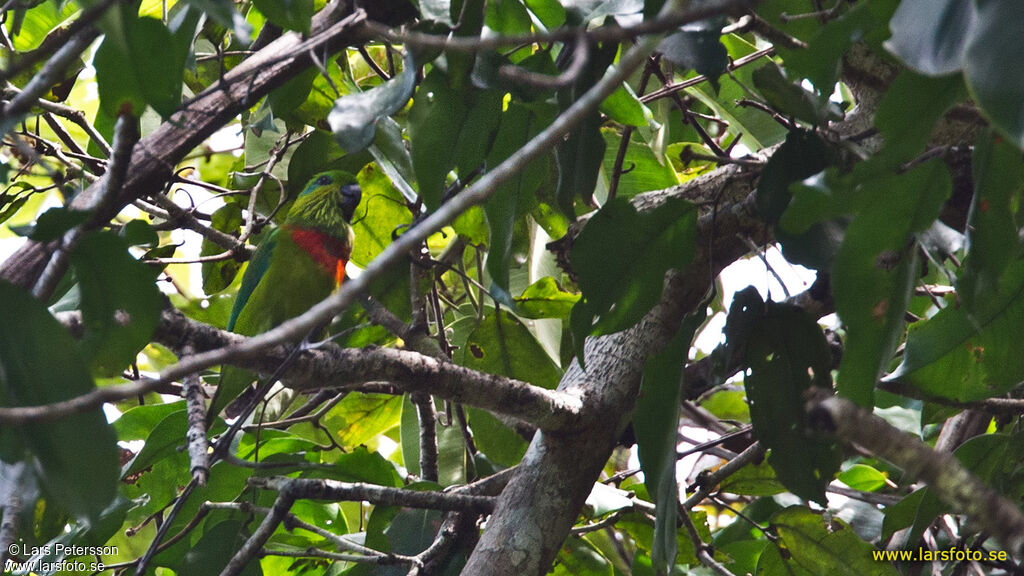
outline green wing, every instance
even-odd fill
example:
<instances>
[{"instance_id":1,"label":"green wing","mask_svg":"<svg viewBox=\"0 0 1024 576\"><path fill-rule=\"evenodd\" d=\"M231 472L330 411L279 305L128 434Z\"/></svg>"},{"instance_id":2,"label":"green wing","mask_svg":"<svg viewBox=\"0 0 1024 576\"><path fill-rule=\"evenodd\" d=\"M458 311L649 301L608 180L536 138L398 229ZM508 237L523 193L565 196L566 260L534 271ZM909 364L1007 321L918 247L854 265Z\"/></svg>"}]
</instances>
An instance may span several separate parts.
<instances>
[{"instance_id":1,"label":"green wing","mask_svg":"<svg viewBox=\"0 0 1024 576\"><path fill-rule=\"evenodd\" d=\"M243 277L226 329L233 332L239 315L249 300L254 290L269 268L272 255L277 245L281 229L277 228L273 230L265 241L261 243L248 265Z\"/></svg>"}]
</instances>

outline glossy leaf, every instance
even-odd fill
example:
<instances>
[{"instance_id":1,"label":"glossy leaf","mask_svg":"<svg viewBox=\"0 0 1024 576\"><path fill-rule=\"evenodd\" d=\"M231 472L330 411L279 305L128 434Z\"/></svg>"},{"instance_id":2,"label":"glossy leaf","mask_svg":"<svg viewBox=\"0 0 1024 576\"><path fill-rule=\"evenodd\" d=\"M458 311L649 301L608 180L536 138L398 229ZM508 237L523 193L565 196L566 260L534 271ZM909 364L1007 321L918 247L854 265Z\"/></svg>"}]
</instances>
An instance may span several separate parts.
<instances>
[{"instance_id":1,"label":"glossy leaf","mask_svg":"<svg viewBox=\"0 0 1024 576\"><path fill-rule=\"evenodd\" d=\"M1024 87L1013 81L1024 73L1024 65L1019 60L1006 58L1005 54L1012 54L1024 48L1024 22L1015 17L1017 4L1011 0L980 0L974 3L977 7L977 24L972 28L964 57L966 80L974 98L999 131L1008 137L1020 147L1024 146L1024 111L1017 103L1024 99Z\"/></svg>"},{"instance_id":2,"label":"glossy leaf","mask_svg":"<svg viewBox=\"0 0 1024 576\"><path fill-rule=\"evenodd\" d=\"M561 377L561 371L550 358L530 331L514 315L502 310L490 312L470 334L461 352L460 364L469 368L521 380L543 388L552 389L556 387Z\"/></svg>"},{"instance_id":3,"label":"glossy leaf","mask_svg":"<svg viewBox=\"0 0 1024 576\"><path fill-rule=\"evenodd\" d=\"M81 347L95 370L104 375L115 375L135 360L136 355L148 342L159 321L162 299L155 283L155 275L152 269L130 257L126 240L108 232L95 232L86 236L71 254L70 261L79 284L85 332ZM119 319L118 312L127 313L127 318Z\"/></svg>"},{"instance_id":4,"label":"glossy leaf","mask_svg":"<svg viewBox=\"0 0 1024 576\"><path fill-rule=\"evenodd\" d=\"M623 172L619 176L618 196L630 198L644 192L669 188L679 184L679 179L671 165L663 157L659 159L651 148L638 137L633 137L627 150L623 161ZM621 136L611 129L602 129L602 134L606 142L603 165L605 173L609 178L613 175L615 162L619 147Z\"/></svg>"},{"instance_id":5,"label":"glossy leaf","mask_svg":"<svg viewBox=\"0 0 1024 576\"><path fill-rule=\"evenodd\" d=\"M969 0L902 0L890 23L892 37L884 46L911 68L925 74L935 76L949 74L960 70L963 65L963 57L966 46L977 19L976 2Z\"/></svg>"},{"instance_id":6,"label":"glossy leaf","mask_svg":"<svg viewBox=\"0 0 1024 576\"><path fill-rule=\"evenodd\" d=\"M797 306L763 301L753 286L735 294L725 330L729 354L738 365L746 367L747 371L744 381L755 436L770 451L769 462L780 480L793 494L825 504L825 488L839 469L841 454L836 442L813 435L808 424L805 407L805 393L811 386L827 390L831 388L831 354L822 330L809 315Z\"/></svg>"},{"instance_id":7,"label":"glossy leaf","mask_svg":"<svg viewBox=\"0 0 1024 576\"><path fill-rule=\"evenodd\" d=\"M40 303L23 290L0 280L0 315L5 319L0 325L0 405L9 407L46 405L84 395L95 389L84 359L80 356L77 344ZM69 415L53 421L29 423L13 429L21 443L27 447L38 464L38 474L53 498L68 510L80 516L96 519L115 499L119 466L115 435L99 408Z\"/></svg>"},{"instance_id":8,"label":"glossy leaf","mask_svg":"<svg viewBox=\"0 0 1024 576\"><path fill-rule=\"evenodd\" d=\"M245 521L241 519L233 519L219 522L208 528L186 554L178 572L200 575L209 575L218 574L245 543L247 538ZM255 576L263 574L259 562L249 562L241 573L245 576Z\"/></svg>"},{"instance_id":9,"label":"glossy leaf","mask_svg":"<svg viewBox=\"0 0 1024 576\"><path fill-rule=\"evenodd\" d=\"M416 67L412 59L411 53L407 51L402 72L384 84L359 93L345 95L336 100L332 109L328 116L328 121L336 139L341 146L350 153L361 150L373 142L378 121L383 117L393 114L405 106L413 92L416 76Z\"/></svg>"}]
</instances>

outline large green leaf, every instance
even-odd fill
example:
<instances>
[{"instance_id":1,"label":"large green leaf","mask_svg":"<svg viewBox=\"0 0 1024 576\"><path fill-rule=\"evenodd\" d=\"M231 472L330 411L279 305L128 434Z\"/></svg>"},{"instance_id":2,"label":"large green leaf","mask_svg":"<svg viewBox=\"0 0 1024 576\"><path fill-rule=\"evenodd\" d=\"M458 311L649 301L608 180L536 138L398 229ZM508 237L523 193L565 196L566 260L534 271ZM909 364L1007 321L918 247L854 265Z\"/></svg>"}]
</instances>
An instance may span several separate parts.
<instances>
[{"instance_id":1,"label":"large green leaf","mask_svg":"<svg viewBox=\"0 0 1024 576\"><path fill-rule=\"evenodd\" d=\"M887 367L902 333L905 312L918 271L913 237L931 225L952 188L949 172L941 161L933 160L917 166L904 174L883 173L867 177L853 193L858 204L857 214L848 228L834 265L833 282L836 309L847 328L847 338L837 384L838 392L863 406L872 406L873 391L878 378Z\"/></svg>"},{"instance_id":2,"label":"large green leaf","mask_svg":"<svg viewBox=\"0 0 1024 576\"><path fill-rule=\"evenodd\" d=\"M638 449L638 454L648 493L653 495L656 506L656 516L651 562L660 570L670 572L677 554L676 538L679 490L676 478L677 444L679 429L679 407L685 366L694 333L704 319L706 306L701 306L699 314L687 317L674 338L656 355L649 358L644 368L640 393L637 399L632 418Z\"/></svg>"},{"instance_id":3,"label":"large green leaf","mask_svg":"<svg viewBox=\"0 0 1024 576\"><path fill-rule=\"evenodd\" d=\"M1019 4L1013 0L978 0L972 4L977 5L977 24L972 28L964 56L965 76L973 97L998 130L1007 136L1020 147L1024 147L1024 106L1019 105L1024 99L1024 86L1017 80L1024 75L1024 62L1016 58L1007 58L1007 54L1016 54L1024 50L1024 20L1019 17Z\"/></svg>"},{"instance_id":4,"label":"large green leaf","mask_svg":"<svg viewBox=\"0 0 1024 576\"><path fill-rule=\"evenodd\" d=\"M491 293L500 302L508 306L514 306L509 290L509 279L515 226L525 212L522 208L531 201L548 173L548 156L541 156L520 169L515 175L505 180L495 191L484 206L490 231L487 260L487 270L492 280ZM545 127L550 120L537 113L538 108L526 106L513 101L502 115L495 141L487 160L487 166L496 166L505 160Z\"/></svg>"},{"instance_id":5,"label":"large green leaf","mask_svg":"<svg viewBox=\"0 0 1024 576\"><path fill-rule=\"evenodd\" d=\"M0 405L9 407L45 405L81 396L95 389L84 359L80 356L77 344L40 303L21 289L4 281L0 281L0 315L4 320L0 325ZM38 462L38 473L52 497L73 513L95 519L115 499L119 466L115 434L100 409L72 414L49 422L34 422L14 428L16 436Z\"/></svg>"},{"instance_id":6,"label":"large green leaf","mask_svg":"<svg viewBox=\"0 0 1024 576\"><path fill-rule=\"evenodd\" d=\"M779 537L774 546L768 547L758 562L757 573L769 575L796 574L827 574L841 576L895 576L899 573L891 564L874 561L871 552L875 549L872 545L860 539L852 528L836 516L827 524L821 514L801 506L791 506L775 514L771 519L770 526ZM786 554L780 554L779 550L785 550Z\"/></svg>"},{"instance_id":7,"label":"large green leaf","mask_svg":"<svg viewBox=\"0 0 1024 576\"><path fill-rule=\"evenodd\" d=\"M639 214L628 200L617 198L608 203L592 217L578 237L571 251L572 268L577 272L583 298L574 308L574 336L580 343L588 333L607 334L624 329L636 323L660 298L665 272L672 268L684 270L693 258L696 232L696 211L692 204L682 199L670 198L659 207Z\"/></svg>"},{"instance_id":8,"label":"large green leaf","mask_svg":"<svg viewBox=\"0 0 1024 576\"><path fill-rule=\"evenodd\" d=\"M601 121L600 114L596 111L585 117L556 149L558 176L557 194L559 207L568 218L575 217L574 201L580 197L586 205L591 203L605 149L605 142L600 132ZM618 50L618 43L607 42L599 47L592 47L587 63L574 84L559 91L558 100L560 110L565 111L584 93L602 78L607 68L611 65ZM574 49L566 48L560 56L560 61Z\"/></svg>"},{"instance_id":9,"label":"large green leaf","mask_svg":"<svg viewBox=\"0 0 1024 576\"><path fill-rule=\"evenodd\" d=\"M974 177L974 195L968 219L967 235L970 249L966 263L957 283L957 293L965 307L971 311L990 300L999 289L1001 278L1007 266L1021 256L1021 243L1019 238L1021 202L1024 198L1024 163L1019 150L1011 144L1004 142L989 131L979 136L972 162Z\"/></svg>"},{"instance_id":10,"label":"large green leaf","mask_svg":"<svg viewBox=\"0 0 1024 576\"><path fill-rule=\"evenodd\" d=\"M520 296L515 298L517 313L521 317L534 319L549 318L567 319L574 304L580 299L579 295L563 291L559 287L555 279L549 276L545 276L526 288Z\"/></svg>"},{"instance_id":11,"label":"large green leaf","mask_svg":"<svg viewBox=\"0 0 1024 576\"><path fill-rule=\"evenodd\" d=\"M874 124L885 141L885 154L891 154L895 162L903 162L923 152L936 123L948 109L963 98L965 94L961 76L955 75L939 78L930 78L911 71L904 71L891 84L876 111Z\"/></svg>"},{"instance_id":12,"label":"large green leaf","mask_svg":"<svg viewBox=\"0 0 1024 576\"><path fill-rule=\"evenodd\" d=\"M663 157L660 161L650 146L638 137L632 137L622 164L625 169L619 176L619 185L616 194L626 198L630 198L642 192L665 189L679 184L679 179L672 167ZM606 142L603 164L606 176L612 176L621 136L613 130L605 128L600 131Z\"/></svg>"},{"instance_id":13,"label":"large green leaf","mask_svg":"<svg viewBox=\"0 0 1024 576\"><path fill-rule=\"evenodd\" d=\"M510 377L549 389L556 387L561 377L561 371L550 358L527 327L511 314L502 310L496 310L486 316L482 322L470 333L465 344L460 350L459 364L475 370ZM470 421L478 448L494 462L503 466L512 466L518 462L526 448L526 443L521 437L485 411L469 408Z\"/></svg>"},{"instance_id":14,"label":"large green leaf","mask_svg":"<svg viewBox=\"0 0 1024 576\"><path fill-rule=\"evenodd\" d=\"M368 164L357 176L362 192L362 198L353 218L352 226L355 234L355 240L350 260L357 265L363 267L367 265L392 242L393 234L400 234L405 226L411 222L412 214L405 204L405 200L377 164Z\"/></svg>"},{"instance_id":15,"label":"large green leaf","mask_svg":"<svg viewBox=\"0 0 1024 576\"><path fill-rule=\"evenodd\" d=\"M109 232L95 232L85 237L71 255L70 260L81 291L81 302L85 332L82 347L94 370L104 375L115 375L135 360L136 355L148 342L159 321L162 298L156 285L154 271L130 256L126 240ZM120 312L127 313L127 318L118 318Z\"/></svg>"},{"instance_id":16,"label":"large green leaf","mask_svg":"<svg viewBox=\"0 0 1024 576\"><path fill-rule=\"evenodd\" d=\"M314 0L252 0L255 7L271 22L285 29L295 30L305 34L309 34L312 17L315 11Z\"/></svg>"},{"instance_id":17,"label":"large green leaf","mask_svg":"<svg viewBox=\"0 0 1024 576\"><path fill-rule=\"evenodd\" d=\"M963 55L970 33L977 19L976 2L968 0L903 0L890 21L892 36L885 46L911 68L923 73L935 76L953 73L962 69Z\"/></svg>"},{"instance_id":18,"label":"large green leaf","mask_svg":"<svg viewBox=\"0 0 1024 576\"><path fill-rule=\"evenodd\" d=\"M202 576L219 574L246 541L246 521L242 519L232 519L217 523L207 529L185 555L179 570L180 573L194 574ZM241 573L245 576L254 576L263 574L259 562L248 562Z\"/></svg>"},{"instance_id":19,"label":"large green leaf","mask_svg":"<svg viewBox=\"0 0 1024 576\"><path fill-rule=\"evenodd\" d=\"M402 71L398 76L381 85L359 93L345 95L336 100L332 109L328 116L328 121L339 144L349 153L361 150L373 142L378 121L383 117L393 114L404 107L412 94L416 78L416 67L412 59L411 52L407 52Z\"/></svg>"},{"instance_id":20,"label":"large green leaf","mask_svg":"<svg viewBox=\"0 0 1024 576\"><path fill-rule=\"evenodd\" d=\"M1005 270L996 291L984 300L976 303L972 312L965 307L948 306L930 319L913 324L908 332L903 362L887 379L908 382L929 394L961 401L972 401L999 395L1017 386L1024 377L1024 355L1020 354L1017 338L1024 329L1024 260L1017 260Z\"/></svg>"},{"instance_id":21,"label":"large green leaf","mask_svg":"<svg viewBox=\"0 0 1024 576\"><path fill-rule=\"evenodd\" d=\"M447 174L453 166L455 145L468 111L463 94L450 88L448 78L440 69L434 68L424 79L417 90L409 114L409 124L408 128L413 166L416 173L420 194L425 205L431 209L435 209L442 203Z\"/></svg>"},{"instance_id":22,"label":"large green leaf","mask_svg":"<svg viewBox=\"0 0 1024 576\"><path fill-rule=\"evenodd\" d=\"M827 390L831 388L831 353L822 331L813 318L797 306L763 301L754 287L748 287L735 295L728 317L725 331L729 353L733 361L748 369L744 380L755 435L770 452L769 461L781 482L795 495L825 504L825 489L839 468L842 457L836 442L812 435L807 421L804 395L811 386Z\"/></svg>"},{"instance_id":23,"label":"large green leaf","mask_svg":"<svg viewBox=\"0 0 1024 576\"><path fill-rule=\"evenodd\" d=\"M158 19L143 17L125 21L124 39L127 45L122 45L112 37L107 37L97 52L94 62L102 110L111 118L116 118L126 103L134 116L141 116L146 103L166 118L177 109L181 102L184 68L199 14L196 9L190 9L174 34Z\"/></svg>"},{"instance_id":24,"label":"large green leaf","mask_svg":"<svg viewBox=\"0 0 1024 576\"><path fill-rule=\"evenodd\" d=\"M324 426L337 436L338 443L346 447L355 447L368 442L380 434L389 430L399 423L402 402L400 397L378 394L351 393L330 411L323 421Z\"/></svg>"}]
</instances>

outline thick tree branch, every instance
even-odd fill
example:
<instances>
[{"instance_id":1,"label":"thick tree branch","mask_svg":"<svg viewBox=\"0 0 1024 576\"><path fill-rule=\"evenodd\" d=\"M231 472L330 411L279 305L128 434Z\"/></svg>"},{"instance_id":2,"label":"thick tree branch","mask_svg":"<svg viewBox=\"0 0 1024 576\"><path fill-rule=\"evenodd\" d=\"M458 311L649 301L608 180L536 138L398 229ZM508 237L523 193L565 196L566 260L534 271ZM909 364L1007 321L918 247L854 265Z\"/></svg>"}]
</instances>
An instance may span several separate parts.
<instances>
[{"instance_id":1,"label":"thick tree branch","mask_svg":"<svg viewBox=\"0 0 1024 576\"><path fill-rule=\"evenodd\" d=\"M574 394L548 390L506 377L479 372L412 351L387 348L341 349L331 344L316 349L303 351L281 375L286 384L296 390L309 390L357 385L373 381L388 381L407 392L423 392L517 418L543 429L569 429L581 426L584 412L581 399ZM0 409L0 424L19 425L31 421L55 419L73 413L97 408L106 402L116 402L154 390L159 380L145 380L98 388L85 395L54 404ZM196 352L237 349L250 339L188 319L177 310L164 310L153 340L177 352L188 349ZM281 346L269 349L256 356L227 354L231 364L268 374L274 373L290 354L290 348ZM60 314L61 322L75 335L82 334L81 315L76 312Z\"/></svg>"}]
</instances>

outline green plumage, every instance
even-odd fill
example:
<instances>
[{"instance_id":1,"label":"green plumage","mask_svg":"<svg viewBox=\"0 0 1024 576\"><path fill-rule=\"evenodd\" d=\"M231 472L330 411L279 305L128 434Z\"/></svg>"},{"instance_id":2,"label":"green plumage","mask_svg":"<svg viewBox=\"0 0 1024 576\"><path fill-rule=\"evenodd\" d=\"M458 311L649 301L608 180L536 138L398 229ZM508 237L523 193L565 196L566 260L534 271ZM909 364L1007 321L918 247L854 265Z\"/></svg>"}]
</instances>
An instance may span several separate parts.
<instances>
[{"instance_id":1,"label":"green plumage","mask_svg":"<svg viewBox=\"0 0 1024 576\"><path fill-rule=\"evenodd\" d=\"M333 171L315 175L295 201L284 223L270 234L258 248L245 271L227 328L239 334L250 336L262 333L304 312L330 294L343 279L344 267L349 258L354 238L350 222L361 197L360 189L353 176L345 172ZM253 373L224 365L218 387L209 411L211 420L255 379Z\"/></svg>"}]
</instances>

